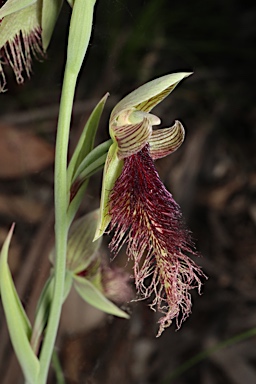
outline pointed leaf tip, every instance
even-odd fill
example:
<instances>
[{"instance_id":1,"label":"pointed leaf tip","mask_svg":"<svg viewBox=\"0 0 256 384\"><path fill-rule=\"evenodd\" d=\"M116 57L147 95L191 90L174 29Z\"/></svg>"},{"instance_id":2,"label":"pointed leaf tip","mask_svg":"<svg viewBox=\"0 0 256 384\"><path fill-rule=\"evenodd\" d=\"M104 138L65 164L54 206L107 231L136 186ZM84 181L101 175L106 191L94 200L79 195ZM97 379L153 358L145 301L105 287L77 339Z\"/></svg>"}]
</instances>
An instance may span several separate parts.
<instances>
[{"instance_id":1,"label":"pointed leaf tip","mask_svg":"<svg viewBox=\"0 0 256 384\"><path fill-rule=\"evenodd\" d=\"M32 349L30 344L31 326L20 300L14 284L8 264L8 255L9 247L14 228L14 224L13 224L3 245L0 257L0 284L3 307L9 332L13 347L26 379L30 383L35 383L36 381L40 366L39 361Z\"/></svg>"},{"instance_id":2,"label":"pointed leaf tip","mask_svg":"<svg viewBox=\"0 0 256 384\"><path fill-rule=\"evenodd\" d=\"M12 236L13 236L14 229L15 227L15 223L12 223L11 227L5 240L3 245L1 253L1 257L3 258L6 263L7 261L9 248Z\"/></svg>"}]
</instances>

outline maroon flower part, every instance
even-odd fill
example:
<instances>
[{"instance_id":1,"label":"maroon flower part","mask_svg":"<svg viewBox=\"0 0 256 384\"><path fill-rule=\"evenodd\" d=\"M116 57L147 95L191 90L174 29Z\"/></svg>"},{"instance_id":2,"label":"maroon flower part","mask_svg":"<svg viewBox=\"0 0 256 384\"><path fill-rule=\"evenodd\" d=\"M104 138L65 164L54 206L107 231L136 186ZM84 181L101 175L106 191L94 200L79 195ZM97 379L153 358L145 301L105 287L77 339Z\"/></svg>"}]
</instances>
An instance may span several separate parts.
<instances>
[{"instance_id":1,"label":"maroon flower part","mask_svg":"<svg viewBox=\"0 0 256 384\"><path fill-rule=\"evenodd\" d=\"M116 255L123 244L127 242L127 252L128 258L134 260L134 274L136 287L142 298L147 299L153 295L152 307L165 315L158 320L160 325L157 337L160 336L164 329L170 325L175 318L178 329L191 312L191 297L189 290L197 288L200 294L201 284L200 277L204 276L201 269L188 257L186 253L196 254L189 232L184 227L180 208L171 195L166 189L160 179L156 170L147 145L139 152L125 159L122 172L115 184L110 196L110 209L111 221L110 230L114 230L114 235L109 247Z\"/></svg>"},{"instance_id":2,"label":"maroon flower part","mask_svg":"<svg viewBox=\"0 0 256 384\"><path fill-rule=\"evenodd\" d=\"M37 2L18 11L7 15L0 19L0 92L4 92L6 89L6 78L3 67L6 65L10 66L14 72L17 83L20 84L24 82L24 75L30 77L32 70L32 58L34 57L38 60L44 56L44 53L42 45L42 31L40 23L40 3L38 0ZM1 4L4 5L5 1Z\"/></svg>"}]
</instances>

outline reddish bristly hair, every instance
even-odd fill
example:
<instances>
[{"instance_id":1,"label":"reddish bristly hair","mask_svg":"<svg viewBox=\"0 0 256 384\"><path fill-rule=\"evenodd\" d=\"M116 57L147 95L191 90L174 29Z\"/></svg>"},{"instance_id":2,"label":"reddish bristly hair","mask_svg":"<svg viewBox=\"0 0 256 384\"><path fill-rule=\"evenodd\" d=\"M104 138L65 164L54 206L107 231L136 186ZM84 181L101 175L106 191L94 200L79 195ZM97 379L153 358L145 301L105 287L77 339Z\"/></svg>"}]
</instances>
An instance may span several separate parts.
<instances>
[{"instance_id":1,"label":"reddish bristly hair","mask_svg":"<svg viewBox=\"0 0 256 384\"><path fill-rule=\"evenodd\" d=\"M8 41L5 46L0 49L0 59L2 64L9 64L12 68L14 72L16 79L17 83L20 84L24 82L24 71L29 79L32 69L32 59L33 55L38 61L45 56L43 51L41 37L41 28L39 27L28 35L24 34L21 30L15 37L12 41ZM2 77L1 91L3 91L6 84L5 77L3 71L0 65L0 77Z\"/></svg>"},{"instance_id":2,"label":"reddish bristly hair","mask_svg":"<svg viewBox=\"0 0 256 384\"><path fill-rule=\"evenodd\" d=\"M127 256L134 261L134 275L136 287L140 298L145 299L151 298L151 308L163 314L159 321L160 326L157 336L160 336L164 329L170 325L174 318L178 329L191 312L191 299L190 290L196 288L200 291L202 284L200 280L204 275L200 268L188 257L188 253L197 255L190 234L183 224L180 208L161 181L150 156L149 148L147 144L141 151L125 159L122 172L115 184L110 196L110 210L111 220L110 229L114 234L110 246L111 251L116 255L124 244L127 244Z\"/></svg>"}]
</instances>

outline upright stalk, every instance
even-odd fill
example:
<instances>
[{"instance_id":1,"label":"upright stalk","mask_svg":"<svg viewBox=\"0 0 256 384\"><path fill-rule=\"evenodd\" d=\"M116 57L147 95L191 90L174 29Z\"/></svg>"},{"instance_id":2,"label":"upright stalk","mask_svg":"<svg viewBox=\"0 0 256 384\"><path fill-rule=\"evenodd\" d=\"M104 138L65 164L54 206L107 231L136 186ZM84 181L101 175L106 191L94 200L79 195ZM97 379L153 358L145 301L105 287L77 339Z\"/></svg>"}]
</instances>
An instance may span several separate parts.
<instances>
[{"instance_id":1,"label":"upright stalk","mask_svg":"<svg viewBox=\"0 0 256 384\"><path fill-rule=\"evenodd\" d=\"M67 218L67 210L69 202L69 198L70 186L68 185L67 170L67 159L71 116L77 78L81 68L91 35L94 5L96 0L75 0L71 18L68 42L67 57L62 90L57 130L55 160L54 188L55 210L55 254L54 289L50 312L44 339L40 356L40 370L38 379L36 384L45 384L47 380L47 376L56 338L62 307L66 265L66 256L69 224Z\"/></svg>"},{"instance_id":2,"label":"upright stalk","mask_svg":"<svg viewBox=\"0 0 256 384\"><path fill-rule=\"evenodd\" d=\"M55 246L56 252L54 292L47 327L40 357L40 370L38 384L44 384L46 381L49 367L56 338L61 312L62 305L66 263L66 255L68 231L66 211L67 213L68 199L69 192L67 186L67 157L69 137L70 123L77 76L70 72L66 67L63 84L60 106L56 140L55 167L55 174L54 178L55 190Z\"/></svg>"}]
</instances>

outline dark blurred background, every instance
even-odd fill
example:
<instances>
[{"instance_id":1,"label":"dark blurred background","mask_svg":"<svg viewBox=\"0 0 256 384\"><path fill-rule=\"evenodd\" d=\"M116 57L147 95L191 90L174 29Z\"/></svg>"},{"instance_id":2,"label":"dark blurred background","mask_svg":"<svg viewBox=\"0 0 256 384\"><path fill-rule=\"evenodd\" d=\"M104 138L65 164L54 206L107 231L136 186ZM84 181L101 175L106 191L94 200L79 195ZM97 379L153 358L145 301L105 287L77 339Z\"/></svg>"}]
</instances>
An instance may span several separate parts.
<instances>
[{"instance_id":1,"label":"dark blurred background","mask_svg":"<svg viewBox=\"0 0 256 384\"><path fill-rule=\"evenodd\" d=\"M163 126L170 126L177 117L186 126L186 140L178 152L156 163L162 179L181 207L188 226L191 230L202 257L197 260L209 278L205 283L202 297L193 292L193 313L177 333L173 324L156 340L157 317L144 302L131 303L127 306L131 314L131 321L109 317L82 305L75 296L65 304L58 341L58 349L67 384L168 384L256 384L256 338L252 337L214 353L207 358L171 380L171 374L183 363L197 354L221 342L256 326L256 158L255 149L256 143L255 72L256 5L250 1L220 0L196 1L142 0L99 0L96 8L93 34L86 60L81 73L74 106L71 136L71 151L85 122L95 103L108 91L110 95L97 137L98 144L108 138L108 119L110 111L118 100L141 84L154 78L171 72L194 71L193 75L180 84L177 88L154 112L162 118ZM8 72L8 93L0 95L0 240L4 239L12 220L17 223L10 256L10 264L20 295L32 320L36 301L49 269L47 254L52 245L53 221L53 154L58 108L64 65L67 30L70 13L69 7L64 5L46 59L42 62L33 62L33 76L22 86L16 86L12 73ZM0 315L0 362L1 382L5 384L22 383L22 376L10 346L2 309ZM99 205L101 173L92 177L81 211L85 212ZM114 262L125 267L125 254ZM53 371L48 383L57 383ZM108 256L107 245L104 252Z\"/></svg>"}]
</instances>

